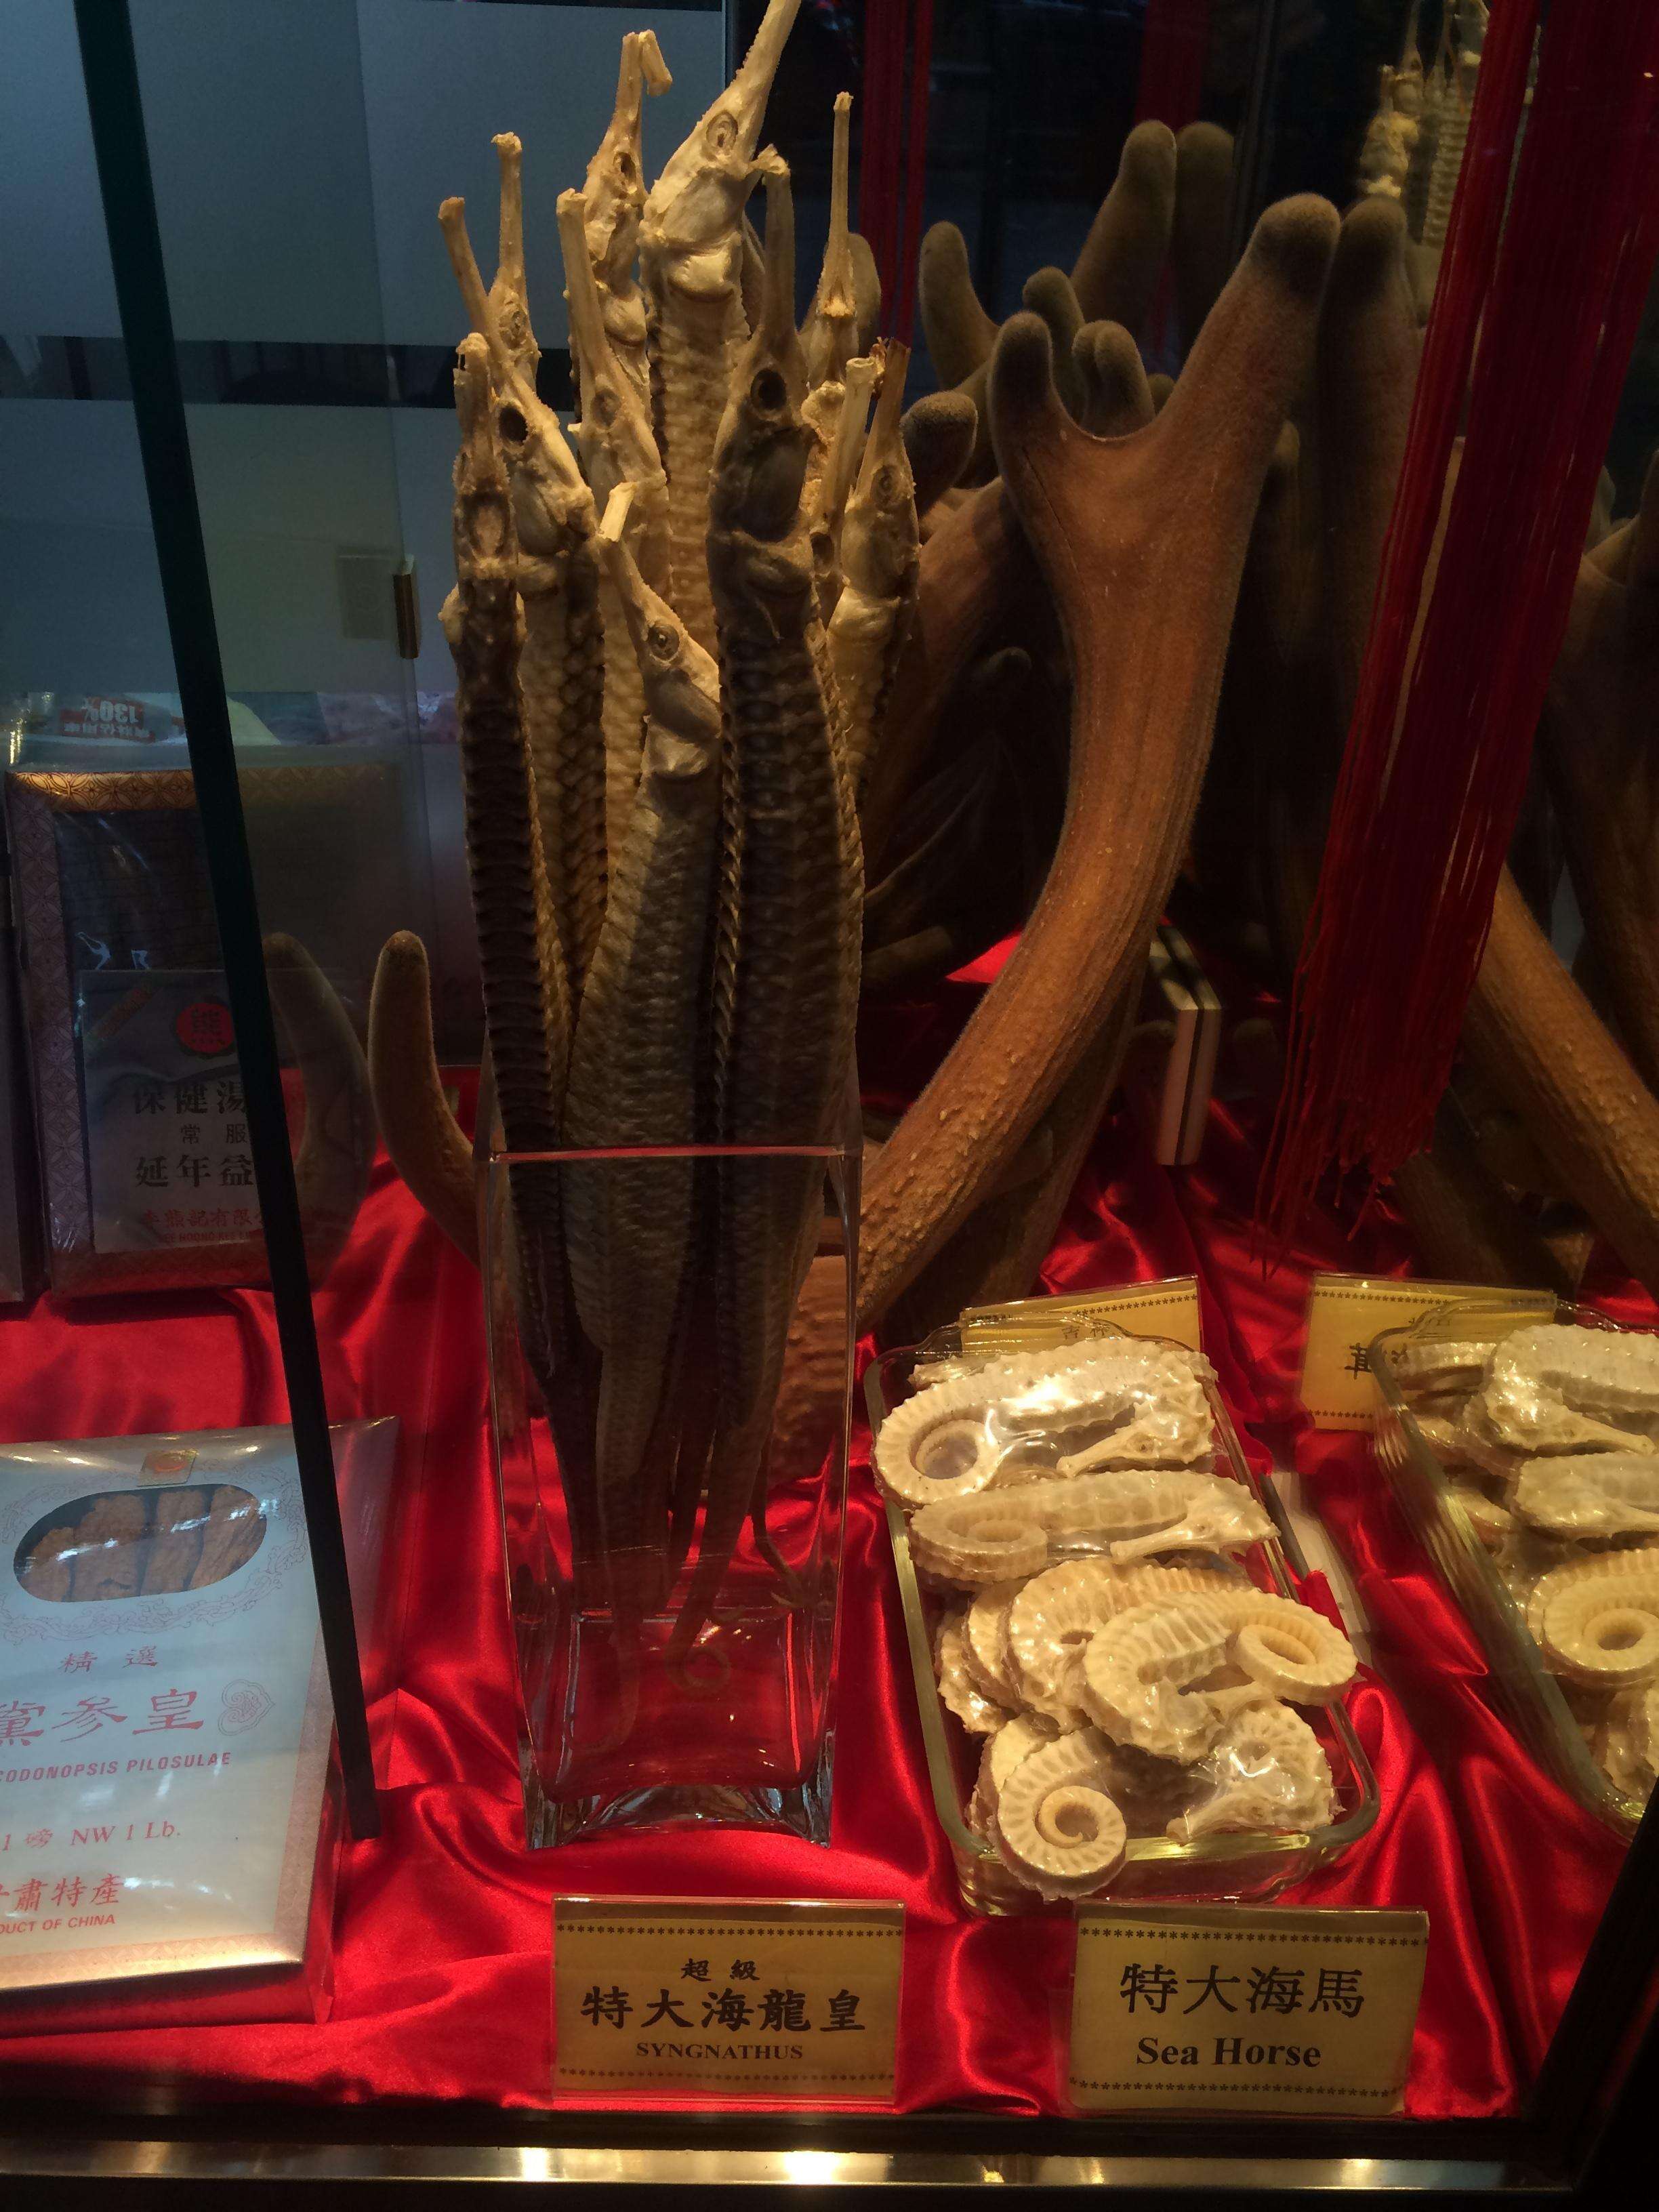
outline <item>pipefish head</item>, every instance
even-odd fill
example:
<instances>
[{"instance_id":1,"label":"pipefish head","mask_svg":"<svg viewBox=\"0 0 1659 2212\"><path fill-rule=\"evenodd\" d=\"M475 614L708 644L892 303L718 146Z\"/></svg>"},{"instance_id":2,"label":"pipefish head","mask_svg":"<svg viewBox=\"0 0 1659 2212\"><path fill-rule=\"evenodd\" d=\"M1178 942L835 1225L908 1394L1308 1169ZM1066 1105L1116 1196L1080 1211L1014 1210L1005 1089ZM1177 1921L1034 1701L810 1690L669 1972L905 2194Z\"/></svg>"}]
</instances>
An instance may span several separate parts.
<instances>
[{"instance_id":1,"label":"pipefish head","mask_svg":"<svg viewBox=\"0 0 1659 2212\"><path fill-rule=\"evenodd\" d=\"M511 483L514 514L520 550L538 559L556 559L569 551L573 535L592 519L592 498L552 410L544 405L522 378L514 374L498 390L495 410L495 424Z\"/></svg>"},{"instance_id":2,"label":"pipefish head","mask_svg":"<svg viewBox=\"0 0 1659 2212\"><path fill-rule=\"evenodd\" d=\"M888 594L900 590L917 557L918 532L913 477L903 444L901 423L908 348L896 343L888 348L882 389L865 449L857 485L849 500L842 538L843 567L863 587Z\"/></svg>"},{"instance_id":3,"label":"pipefish head","mask_svg":"<svg viewBox=\"0 0 1659 2212\"><path fill-rule=\"evenodd\" d=\"M601 280L612 290L625 289L631 283L631 269L646 197L641 155L642 97L666 90L673 82L652 30L623 34L615 105L611 122L586 169L582 191L587 252Z\"/></svg>"},{"instance_id":4,"label":"pipefish head","mask_svg":"<svg viewBox=\"0 0 1659 2212\"><path fill-rule=\"evenodd\" d=\"M600 524L596 542L623 611L645 692L649 727L643 769L647 774L675 779L695 778L714 766L718 757L720 732L720 678L715 661L691 636L672 608L643 580L625 539L632 496L627 488L612 495Z\"/></svg>"},{"instance_id":5,"label":"pipefish head","mask_svg":"<svg viewBox=\"0 0 1659 2212\"><path fill-rule=\"evenodd\" d=\"M558 224L565 264L570 324L580 380L581 423L579 434L596 494L604 500L620 482L641 483L659 473L660 465L649 410L617 357L607 328L588 246L586 195L567 191L557 202Z\"/></svg>"},{"instance_id":6,"label":"pipefish head","mask_svg":"<svg viewBox=\"0 0 1659 2212\"><path fill-rule=\"evenodd\" d=\"M711 522L719 528L765 542L784 539L796 526L811 438L800 411L806 388L805 360L793 320L793 217L787 170L779 162L767 172L768 217L762 314L735 367L715 450L710 497Z\"/></svg>"},{"instance_id":7,"label":"pipefish head","mask_svg":"<svg viewBox=\"0 0 1659 2212\"><path fill-rule=\"evenodd\" d=\"M740 255L739 216L753 181L753 164L770 88L801 0L772 0L744 62L729 84L667 162L646 200L641 240L646 258L676 288L693 296L713 298L731 293L736 283Z\"/></svg>"},{"instance_id":8,"label":"pipefish head","mask_svg":"<svg viewBox=\"0 0 1659 2212\"><path fill-rule=\"evenodd\" d=\"M492 414L489 357L485 339L474 333L464 340L456 355L454 391L461 441L453 475L455 487L454 539L458 575L472 581L510 574L515 548L508 480Z\"/></svg>"},{"instance_id":9,"label":"pipefish head","mask_svg":"<svg viewBox=\"0 0 1659 2212\"><path fill-rule=\"evenodd\" d=\"M834 102L830 216L824 258L817 289L801 334L811 384L842 380L856 343L858 301L848 219L848 180L851 94L838 93Z\"/></svg>"}]
</instances>

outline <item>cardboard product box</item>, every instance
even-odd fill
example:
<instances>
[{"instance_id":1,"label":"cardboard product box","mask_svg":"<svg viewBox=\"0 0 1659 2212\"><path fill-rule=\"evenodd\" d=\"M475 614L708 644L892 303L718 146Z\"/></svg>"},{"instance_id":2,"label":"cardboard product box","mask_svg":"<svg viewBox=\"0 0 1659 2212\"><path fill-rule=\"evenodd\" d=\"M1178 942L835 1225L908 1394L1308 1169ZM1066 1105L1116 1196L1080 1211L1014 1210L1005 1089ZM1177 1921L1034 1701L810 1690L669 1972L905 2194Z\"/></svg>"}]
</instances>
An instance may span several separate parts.
<instances>
[{"instance_id":1,"label":"cardboard product box","mask_svg":"<svg viewBox=\"0 0 1659 2212\"><path fill-rule=\"evenodd\" d=\"M327 2008L329 1938L338 1829L330 1699L292 1432L276 1427L0 1447L0 2034L154 2021L319 2018ZM340 1424L333 1444L349 1519L381 1531L398 1424L386 1419Z\"/></svg>"}]
</instances>

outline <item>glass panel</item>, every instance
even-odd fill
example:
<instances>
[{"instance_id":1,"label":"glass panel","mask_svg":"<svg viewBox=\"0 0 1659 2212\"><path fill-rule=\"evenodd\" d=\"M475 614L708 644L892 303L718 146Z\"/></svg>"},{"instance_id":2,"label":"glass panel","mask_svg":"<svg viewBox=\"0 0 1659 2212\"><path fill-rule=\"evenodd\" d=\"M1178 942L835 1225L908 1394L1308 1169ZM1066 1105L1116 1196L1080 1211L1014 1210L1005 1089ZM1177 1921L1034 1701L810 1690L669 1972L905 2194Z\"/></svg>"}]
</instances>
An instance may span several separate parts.
<instances>
[{"instance_id":1,"label":"glass panel","mask_svg":"<svg viewBox=\"0 0 1659 2212\"><path fill-rule=\"evenodd\" d=\"M6 892L0 927L0 1647L8 1654L0 1689L0 2033L154 2018L158 1986L184 2008L312 2019L325 1990L339 1811L331 1706L292 1432L270 1302L226 981L193 795L70 6L7 10L3 179L21 231L0 280L3 715ZM386 1428L342 1436L338 1453L354 1519L375 1522L389 1465ZM170 2067L156 2054L140 2070L160 2080Z\"/></svg>"},{"instance_id":2,"label":"glass panel","mask_svg":"<svg viewBox=\"0 0 1659 2212\"><path fill-rule=\"evenodd\" d=\"M560 1126L566 1016L549 953L568 883L562 805L495 741L537 671L511 591L474 706L470 864L454 672L439 611L453 576L454 344L465 323L434 216L461 195L486 279L495 262L497 132L522 138L538 392L569 425L575 393L556 203L580 181L611 115L626 10L533 0L131 0L179 362L282 1060L311 1292L386 1785L386 1827L332 1918L332 1829L289 1413L208 863L190 776L69 0L1 0L0 694L13 898L0 908L0 2077L73 2079L67 2137L141 2087L155 2113L280 2095L285 2133L337 2136L337 2099L381 2104L386 2155L453 2166L451 2104L506 2110L510 2178L652 2176L695 2124L667 2109L617 2113L618 2145L564 2148L510 2114L546 2103L547 1898L553 1893L902 1898L908 1916L898 2110L849 2121L770 2112L790 2178L937 2179L944 2111L969 2179L1002 2183L1028 2151L1054 2183L1527 2184L1566 2172L1651 2004L1659 1771L1659 1013L1655 1012L1651 516L1640 512L1656 412L1650 301L1594 496L1553 440L1589 416L1601 298L1574 319L1539 283L1530 341L1443 380L1447 441L1479 458L1483 410L1523 398L1563 332L1584 343L1555 419L1518 423L1447 581L1474 621L1506 598L1486 583L1512 550L1574 583L1534 759L1468 780L1479 805L1447 869L1422 860L1469 794L1448 769L1396 846L1361 809L1350 849L1393 866L1369 958L1527 785L1451 1081L1429 1142L1359 1210L1322 1187L1264 1269L1257 1195L1282 1114L1288 1030L1398 484L1425 437L1417 364L1462 279L1445 252L1485 41L1525 0L980 0L800 6L758 141L793 173L796 307L806 317L830 225L831 100L853 94L860 342L914 337L903 392L919 512L888 535L814 511L811 596L790 599L793 538L753 598L774 610L778 725L828 685L844 766L873 696L862 822L864 1158L823 1207L803 1401L840 1421L851 1316L872 1418L780 1480L717 1501L696 1420L720 1301L702 1267L640 1285L635 1336L557 1345L504 1231L527 1188L549 1198L542 1252L659 1168L696 1189L709 1150L507 1153L489 1099L472 876L527 893L508 1008L544 1044L512 1072ZM1216 1955L1187 1987L1158 1952L1118 1996L1146 2005L1127 2122L1067 2114L1061 2090L1077 1900L1428 1917L1428 1969L1408 2073L1364 2109L1292 2115L1227 2083L1189 2111L1166 2087L1188 2037L1301 2051L1360 1988L1287 1966L1247 1991ZM1310 1284L1334 1271L1413 1284L1542 1287L1565 1344L1478 1306L1403 1327L1375 1436L1329 1420L1300 1371ZM1066 1292L1201 1285L1205 1362L1139 1413L1092 1372L1109 1324ZM763 3L665 7L672 84L643 105L647 174L692 129L758 27ZM691 1028L727 1046L744 960L745 831L783 816L750 778L724 652L723 926ZM750 520L794 467L757 377L727 409L726 325L690 285L707 386L689 412L703 446L738 419L755 440L720 487ZM1624 143L1601 118L1573 138L1528 264L1567 292L1589 261L1599 165ZM237 1995L137 2027L118 1985L178 1965L171 1941L226 1943ZM665 1967L714 2021L788 2017L787 1991L750 1994L724 1955ZM1520 222L1527 148L1569 112L1540 64L1519 125L1480 173ZM611 1478L620 1450L599 1412L604 1375L638 1380L648 1480ZM1468 662L1444 763L1543 633ZM777 2179L712 2144L737 2141L747 2112L697 2123L708 2179ZM690 1048L641 1091L685 1090L701 1128L719 1082ZM258 1767L269 1784L252 1844L228 1831L228 1785ZM805 1267L815 1204L750 1210ZM666 438L675 359L656 320L653 427ZM659 580L701 597L702 519ZM106 1980L49 1989L145 1919ZM914 1495L882 1463L896 1430L918 1445ZM1426 1065L1431 1024L1366 1031ZM655 983L662 937L628 937L630 975ZM750 309L766 246L760 192L744 263ZM1374 1317L1344 1339L1350 1381L1365 1375ZM635 897L607 824L607 898Z\"/></svg>"}]
</instances>

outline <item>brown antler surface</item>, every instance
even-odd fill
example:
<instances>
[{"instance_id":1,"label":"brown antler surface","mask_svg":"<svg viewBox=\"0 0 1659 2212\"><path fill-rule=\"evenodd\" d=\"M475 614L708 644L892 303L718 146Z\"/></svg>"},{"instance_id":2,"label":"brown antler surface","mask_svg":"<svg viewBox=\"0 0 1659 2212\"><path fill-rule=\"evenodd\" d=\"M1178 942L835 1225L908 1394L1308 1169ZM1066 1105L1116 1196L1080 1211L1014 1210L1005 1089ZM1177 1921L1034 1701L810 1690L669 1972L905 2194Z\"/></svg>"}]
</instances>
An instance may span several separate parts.
<instances>
[{"instance_id":1,"label":"brown antler surface","mask_svg":"<svg viewBox=\"0 0 1659 2212\"><path fill-rule=\"evenodd\" d=\"M420 938L402 930L384 945L376 968L370 1006L368 1069L376 1111L392 1162L420 1203L467 1259L478 1265L478 1230L471 1148L444 1095L434 1047L428 959Z\"/></svg>"},{"instance_id":2,"label":"brown antler surface","mask_svg":"<svg viewBox=\"0 0 1659 2212\"><path fill-rule=\"evenodd\" d=\"M956 224L942 222L931 226L921 240L917 270L917 298L928 351L941 386L959 386L989 362L999 325L982 307L974 287L965 239Z\"/></svg>"},{"instance_id":3,"label":"brown antler surface","mask_svg":"<svg viewBox=\"0 0 1659 2212\"><path fill-rule=\"evenodd\" d=\"M1465 1018L1463 1036L1478 1066L1487 1071L1521 1114L1559 1188L1578 1202L1630 1268L1651 1290L1659 1291L1659 1105L1608 1034L1532 916L1507 870L1500 879L1487 945Z\"/></svg>"},{"instance_id":4,"label":"brown antler surface","mask_svg":"<svg viewBox=\"0 0 1659 2212\"><path fill-rule=\"evenodd\" d=\"M1150 312L1169 247L1176 202L1177 151L1176 139L1166 125L1151 120L1137 125L1125 138L1116 178L1096 216L1072 270L1072 282L1085 319L1115 322L1139 336Z\"/></svg>"},{"instance_id":5,"label":"brown antler surface","mask_svg":"<svg viewBox=\"0 0 1659 2212\"><path fill-rule=\"evenodd\" d=\"M921 547L915 610L887 701L884 729L860 811L867 861L878 869L894 823L923 764L945 698L1000 622L1036 592L1039 581L1017 519L1000 479L977 491L946 518Z\"/></svg>"},{"instance_id":6,"label":"brown antler surface","mask_svg":"<svg viewBox=\"0 0 1659 2212\"><path fill-rule=\"evenodd\" d=\"M881 1313L974 1209L1054 1097L1139 972L1190 825L1208 746L1235 594L1261 483L1288 404L1304 374L1338 218L1326 203L1304 197L1267 211L1163 414L1127 439L1097 440L1067 416L1053 386L1048 331L1036 317L1016 317L1000 339L990 398L1003 481L1053 592L1066 635L1074 688L1071 799L1054 864L1020 943L939 1071L902 1122L871 1174L862 1212L860 1310L866 1320Z\"/></svg>"},{"instance_id":7,"label":"brown antler surface","mask_svg":"<svg viewBox=\"0 0 1659 2212\"><path fill-rule=\"evenodd\" d=\"M1540 735L1552 790L1565 831L1574 882L1613 1014L1632 1060L1650 1088L1659 1086L1659 469L1650 467L1639 515L1581 563L1565 639L1555 668Z\"/></svg>"}]
</instances>

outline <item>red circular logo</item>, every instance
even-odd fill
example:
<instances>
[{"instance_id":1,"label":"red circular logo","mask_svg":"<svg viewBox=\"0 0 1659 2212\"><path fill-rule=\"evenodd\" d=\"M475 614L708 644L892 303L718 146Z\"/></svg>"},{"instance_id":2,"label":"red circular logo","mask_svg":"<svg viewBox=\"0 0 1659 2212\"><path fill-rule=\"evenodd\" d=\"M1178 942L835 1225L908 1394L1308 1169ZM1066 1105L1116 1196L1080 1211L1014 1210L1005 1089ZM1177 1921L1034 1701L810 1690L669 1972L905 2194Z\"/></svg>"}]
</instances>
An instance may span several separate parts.
<instances>
[{"instance_id":1,"label":"red circular logo","mask_svg":"<svg viewBox=\"0 0 1659 2212\"><path fill-rule=\"evenodd\" d=\"M203 999L192 1002L181 1010L174 1023L175 1036L181 1047L191 1054L205 1058L219 1058L234 1050L234 1026L230 1012L224 1001L216 999Z\"/></svg>"}]
</instances>

